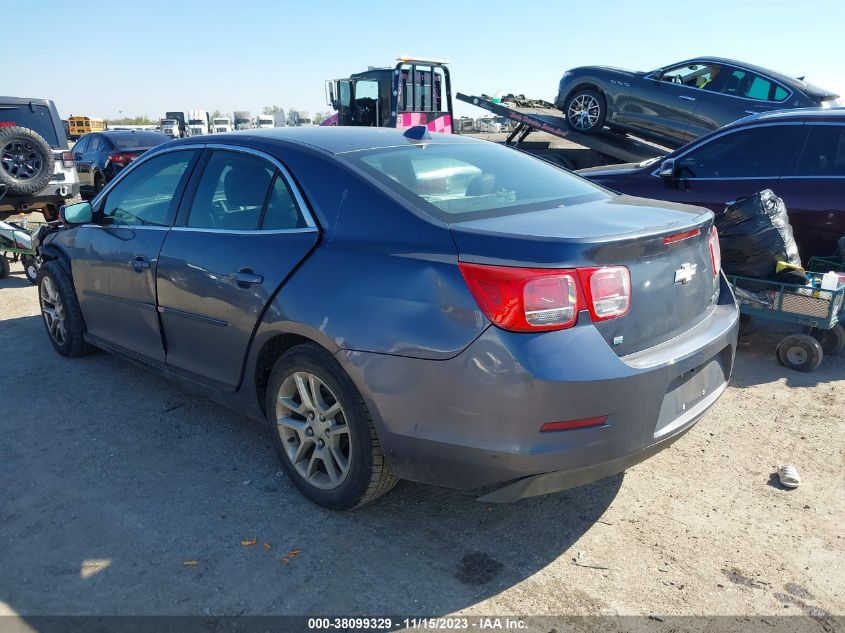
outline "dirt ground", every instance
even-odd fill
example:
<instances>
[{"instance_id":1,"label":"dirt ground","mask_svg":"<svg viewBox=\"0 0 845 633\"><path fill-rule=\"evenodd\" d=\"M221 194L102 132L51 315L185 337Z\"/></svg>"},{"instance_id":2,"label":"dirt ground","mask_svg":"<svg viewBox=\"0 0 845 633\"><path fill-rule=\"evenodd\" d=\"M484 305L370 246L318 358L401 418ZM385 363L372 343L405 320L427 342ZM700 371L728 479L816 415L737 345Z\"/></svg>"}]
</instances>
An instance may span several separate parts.
<instances>
[{"instance_id":1,"label":"dirt ground","mask_svg":"<svg viewBox=\"0 0 845 633\"><path fill-rule=\"evenodd\" d=\"M799 374L779 366L772 353L777 334L761 322L743 339L731 387L694 429L668 450L616 477L563 493L492 507L448 490L404 482L383 499L350 514L318 509L301 497L280 471L265 428L104 352L76 360L61 357L51 348L38 313L37 293L14 264L12 277L0 281L0 354L4 367L0 401L0 612L27 617L49 614L377 614L687 615L802 616L812 630L832 630L832 618L845 612L843 453L845 398L845 357L829 357L814 374ZM798 490L783 491L771 475L783 460L796 464L804 481Z\"/></svg>"}]
</instances>

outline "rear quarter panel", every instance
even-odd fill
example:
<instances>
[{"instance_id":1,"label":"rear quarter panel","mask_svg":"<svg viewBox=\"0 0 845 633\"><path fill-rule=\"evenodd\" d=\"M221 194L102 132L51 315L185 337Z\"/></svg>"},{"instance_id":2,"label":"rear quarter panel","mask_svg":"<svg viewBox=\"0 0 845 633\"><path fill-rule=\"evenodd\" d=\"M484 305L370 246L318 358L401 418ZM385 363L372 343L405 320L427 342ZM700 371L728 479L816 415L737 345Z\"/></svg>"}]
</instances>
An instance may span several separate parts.
<instances>
[{"instance_id":1,"label":"rear quarter panel","mask_svg":"<svg viewBox=\"0 0 845 633\"><path fill-rule=\"evenodd\" d=\"M319 244L277 293L265 313L255 335L252 354L276 334L294 333L311 338L333 353L343 349L434 359L453 357L472 342L489 324L478 308L458 269L456 248L447 227L417 215L389 193L329 155L292 146L282 150L272 151L288 166L322 227Z\"/></svg>"}]
</instances>

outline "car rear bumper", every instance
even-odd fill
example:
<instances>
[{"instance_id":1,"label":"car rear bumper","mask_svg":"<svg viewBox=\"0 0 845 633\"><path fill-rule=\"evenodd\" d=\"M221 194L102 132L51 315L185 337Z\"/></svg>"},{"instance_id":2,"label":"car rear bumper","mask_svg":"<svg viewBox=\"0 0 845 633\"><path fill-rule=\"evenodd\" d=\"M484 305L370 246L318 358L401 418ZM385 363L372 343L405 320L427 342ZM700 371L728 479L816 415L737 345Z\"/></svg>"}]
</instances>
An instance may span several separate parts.
<instances>
[{"instance_id":1,"label":"car rear bumper","mask_svg":"<svg viewBox=\"0 0 845 633\"><path fill-rule=\"evenodd\" d=\"M338 352L341 361L360 389L373 416L388 460L397 477L478 492L485 501L512 501L518 498L562 490L615 474L665 448L693 426L725 389L733 366L738 328L738 311L724 278L720 302L700 324L668 342L622 357L616 355L584 314L573 329L537 334L517 334L490 327L476 341L454 359L438 361L347 351ZM607 415L604 425L542 434L539 429L546 422L577 420Z\"/></svg>"},{"instance_id":2,"label":"car rear bumper","mask_svg":"<svg viewBox=\"0 0 845 633\"><path fill-rule=\"evenodd\" d=\"M47 205L62 206L67 199L80 195L80 186L78 182L51 182L42 190L36 194L23 196L8 195L0 199L0 212L13 212L24 209L24 205L33 210L42 208Z\"/></svg>"}]
</instances>

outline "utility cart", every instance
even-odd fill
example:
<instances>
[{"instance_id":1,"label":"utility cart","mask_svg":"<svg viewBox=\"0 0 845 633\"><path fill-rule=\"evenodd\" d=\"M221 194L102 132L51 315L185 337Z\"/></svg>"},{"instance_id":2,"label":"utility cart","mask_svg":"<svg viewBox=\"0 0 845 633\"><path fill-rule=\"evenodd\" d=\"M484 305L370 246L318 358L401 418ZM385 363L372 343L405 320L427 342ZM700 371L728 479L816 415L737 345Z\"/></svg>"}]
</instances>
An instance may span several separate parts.
<instances>
[{"instance_id":1,"label":"utility cart","mask_svg":"<svg viewBox=\"0 0 845 633\"><path fill-rule=\"evenodd\" d=\"M38 269L36 255L32 245L32 235L27 227L17 223L0 221L0 278L4 278L9 275L10 262L22 261L27 278L31 283L35 284L37 280Z\"/></svg>"},{"instance_id":2,"label":"utility cart","mask_svg":"<svg viewBox=\"0 0 845 633\"><path fill-rule=\"evenodd\" d=\"M761 279L738 276L728 276L742 315L764 318L804 326L804 333L788 335L780 341L776 349L777 359L785 366L798 371L808 372L816 369L822 361L825 353L831 354L840 353L845 347L845 329L842 324L843 316L842 310L845 299L845 284L840 283L836 290L826 290L815 287L796 285Z\"/></svg>"}]
</instances>

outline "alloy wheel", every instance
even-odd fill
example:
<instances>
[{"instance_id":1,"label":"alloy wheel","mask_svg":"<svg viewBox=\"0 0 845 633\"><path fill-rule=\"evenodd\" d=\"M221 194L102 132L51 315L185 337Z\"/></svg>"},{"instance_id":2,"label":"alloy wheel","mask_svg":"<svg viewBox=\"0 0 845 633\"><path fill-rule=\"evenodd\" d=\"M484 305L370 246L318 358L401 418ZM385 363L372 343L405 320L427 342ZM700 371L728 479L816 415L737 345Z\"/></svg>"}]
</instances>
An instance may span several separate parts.
<instances>
[{"instance_id":1,"label":"alloy wheel","mask_svg":"<svg viewBox=\"0 0 845 633\"><path fill-rule=\"evenodd\" d=\"M343 408L335 395L319 377L310 372L293 372L283 380L277 395L276 414L277 428L287 456L299 475L307 482L317 488L325 490L335 489L343 483L349 473L352 456L352 448L350 430Z\"/></svg>"},{"instance_id":2,"label":"alloy wheel","mask_svg":"<svg viewBox=\"0 0 845 633\"><path fill-rule=\"evenodd\" d=\"M600 112L600 104L596 98L588 94L583 94L578 96L570 103L567 114L568 122L574 127L579 130L587 130L593 128L596 124L598 120Z\"/></svg>"},{"instance_id":3,"label":"alloy wheel","mask_svg":"<svg viewBox=\"0 0 845 633\"><path fill-rule=\"evenodd\" d=\"M53 281L49 276L45 276L42 280L39 295L42 313L44 319L51 337L59 345L64 345L67 337L65 323L65 316L64 307L61 298Z\"/></svg>"},{"instance_id":4,"label":"alloy wheel","mask_svg":"<svg viewBox=\"0 0 845 633\"><path fill-rule=\"evenodd\" d=\"M34 177L40 173L42 166L42 159L40 154L34 145L25 141L16 140L12 141L5 145L0 153L0 162L7 173L14 178L20 180L28 180Z\"/></svg>"}]
</instances>

